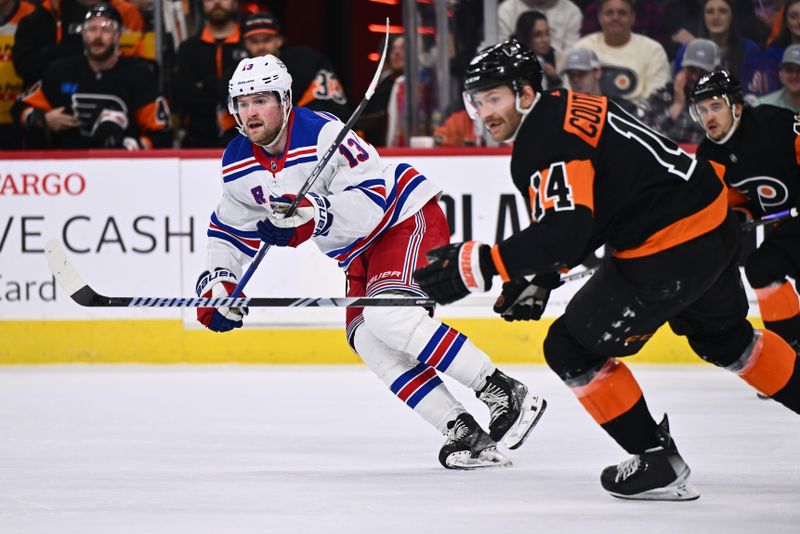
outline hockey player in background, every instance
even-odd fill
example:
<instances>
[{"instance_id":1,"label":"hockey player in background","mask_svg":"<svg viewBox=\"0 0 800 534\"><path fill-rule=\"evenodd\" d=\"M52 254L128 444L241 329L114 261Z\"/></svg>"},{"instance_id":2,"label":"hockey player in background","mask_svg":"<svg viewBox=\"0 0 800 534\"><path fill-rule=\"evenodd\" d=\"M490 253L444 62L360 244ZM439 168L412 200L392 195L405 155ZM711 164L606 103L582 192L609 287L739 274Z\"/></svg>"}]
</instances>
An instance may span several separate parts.
<instances>
[{"instance_id":1,"label":"hockey player in background","mask_svg":"<svg viewBox=\"0 0 800 534\"><path fill-rule=\"evenodd\" d=\"M121 18L116 9L105 3L92 8L86 13L81 32L84 45L84 55L68 57L56 61L45 70L41 82L33 86L19 98L12 108L12 114L28 139L27 148L55 148L72 149L95 148L124 148L130 150L146 148L164 148L172 146L172 134L169 109L165 98L159 94L156 74L139 59L120 56Z\"/></svg>"},{"instance_id":2,"label":"hockey player in background","mask_svg":"<svg viewBox=\"0 0 800 534\"><path fill-rule=\"evenodd\" d=\"M725 165L725 181L731 189L731 200L752 217L760 217L800 206L800 118L788 109L767 105L750 108L744 107L741 86L728 70L716 70L701 78L692 93L690 112L706 131L706 138L698 145L697 156ZM765 326L782 337L796 349L800 349L800 305L796 291L787 277L797 280L800 273L800 222L797 218L775 223L760 246L745 259L745 272L749 283L754 289Z\"/></svg>"},{"instance_id":3,"label":"hockey player in background","mask_svg":"<svg viewBox=\"0 0 800 534\"><path fill-rule=\"evenodd\" d=\"M376 150L351 131L291 217L283 217L312 170L344 125L332 115L292 105L292 78L280 59L267 55L241 61L229 83L230 109L242 132L225 149L222 162L223 198L210 218L207 269L198 280L197 295L227 296L234 289L243 264L256 254L262 241L271 246L297 246L310 239L346 272L348 296L402 295L425 296L410 276L429 249L449 243L449 227L436 199L440 190L409 164L389 165L382 162ZM438 457L445 468L464 469L509 465L509 460L495 448L501 439L511 449L521 445L545 408L545 401L531 393L525 385L499 371L489 358L461 333L434 318L422 307L375 307L363 309L347 308L347 337L350 346L395 395L447 437ZM437 373L444 373L473 390L491 411L488 435L448 390ZM246 308L199 308L198 320L212 331L223 332L242 326Z\"/></svg>"},{"instance_id":4,"label":"hockey player in background","mask_svg":"<svg viewBox=\"0 0 800 534\"><path fill-rule=\"evenodd\" d=\"M535 56L512 40L483 50L470 62L465 80L465 101L471 112L481 117L496 141L514 141L511 165L512 180L530 205L532 225L492 247L474 241L454 244L429 252L429 265L414 274L421 288L439 302L447 303L490 288L495 274L505 281L499 309L523 302L534 292L524 276L575 266L604 243L612 252L568 304L564 314L551 325L543 345L547 363L569 387L596 422L633 457L603 470L600 484L614 496L631 499L692 500L700 495L687 481L690 471L669 432L667 416L658 424L651 415L637 381L619 357L637 353L665 321L678 334L686 336L692 349L705 360L734 372L751 385L796 412L800 409L800 373L795 352L782 338L768 330L754 329L746 320L748 305L737 266L739 227L727 208L726 190L719 165L695 159L671 141L644 126L606 98L561 90L541 92L541 70Z\"/></svg>"}]
</instances>

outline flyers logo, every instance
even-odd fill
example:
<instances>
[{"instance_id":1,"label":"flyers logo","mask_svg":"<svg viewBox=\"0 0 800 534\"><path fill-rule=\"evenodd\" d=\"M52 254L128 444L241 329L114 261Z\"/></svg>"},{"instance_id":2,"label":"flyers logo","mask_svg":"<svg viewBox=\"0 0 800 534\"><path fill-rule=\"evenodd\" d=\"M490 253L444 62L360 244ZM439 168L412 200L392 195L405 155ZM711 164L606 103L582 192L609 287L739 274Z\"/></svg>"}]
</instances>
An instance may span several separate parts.
<instances>
[{"instance_id":1,"label":"flyers logo","mask_svg":"<svg viewBox=\"0 0 800 534\"><path fill-rule=\"evenodd\" d=\"M84 135L90 135L97 119L101 112L106 109L114 111L120 111L128 115L128 110L127 106L123 100L116 96L108 94L74 93L71 98L73 112L75 113L80 121L80 132Z\"/></svg>"},{"instance_id":2,"label":"flyers logo","mask_svg":"<svg viewBox=\"0 0 800 534\"><path fill-rule=\"evenodd\" d=\"M730 185L750 198L758 201L759 204L763 210L768 212L772 208L778 207L789 201L790 198L787 186L777 178L764 176L746 178L733 182L732 180Z\"/></svg>"},{"instance_id":3,"label":"flyers logo","mask_svg":"<svg viewBox=\"0 0 800 534\"><path fill-rule=\"evenodd\" d=\"M607 98L569 91L567 95L567 108L563 127L566 132L576 135L596 149L605 124L605 117L608 103Z\"/></svg>"}]
</instances>

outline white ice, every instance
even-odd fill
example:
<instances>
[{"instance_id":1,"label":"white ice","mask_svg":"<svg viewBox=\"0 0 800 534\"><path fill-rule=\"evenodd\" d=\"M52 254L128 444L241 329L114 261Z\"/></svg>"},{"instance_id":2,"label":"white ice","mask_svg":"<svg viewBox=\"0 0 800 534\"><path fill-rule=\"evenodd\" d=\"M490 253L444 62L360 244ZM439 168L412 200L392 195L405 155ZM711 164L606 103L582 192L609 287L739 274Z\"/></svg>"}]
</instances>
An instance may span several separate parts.
<instances>
[{"instance_id":1,"label":"white ice","mask_svg":"<svg viewBox=\"0 0 800 534\"><path fill-rule=\"evenodd\" d=\"M654 415L668 411L675 440L693 471L691 479L703 496L695 502L630 502L611 498L599 486L601 468L628 457L592 420L562 383L546 367L505 367L508 373L521 378L548 398L550 407L524 447L507 453L516 462L512 468L457 473L440 468L436 458L442 437L398 401L364 367L136 366L1 367L0 371L0 533L435 533L784 533L800 533L800 428L798 416L773 401L763 401L735 376L709 366L634 367ZM485 425L487 410L464 387L451 384L451 389Z\"/></svg>"}]
</instances>

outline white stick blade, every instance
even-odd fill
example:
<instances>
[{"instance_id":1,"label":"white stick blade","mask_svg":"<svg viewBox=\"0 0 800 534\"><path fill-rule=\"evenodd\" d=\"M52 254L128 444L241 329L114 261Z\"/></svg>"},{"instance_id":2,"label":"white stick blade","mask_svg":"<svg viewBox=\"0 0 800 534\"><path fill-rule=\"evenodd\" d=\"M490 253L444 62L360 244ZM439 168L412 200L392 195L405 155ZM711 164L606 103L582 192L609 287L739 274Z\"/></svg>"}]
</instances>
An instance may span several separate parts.
<instances>
[{"instance_id":1,"label":"white stick blade","mask_svg":"<svg viewBox=\"0 0 800 534\"><path fill-rule=\"evenodd\" d=\"M65 291L70 296L86 285L86 284L66 256L63 246L58 239L50 239L45 246L45 254L50 269L58 283Z\"/></svg>"}]
</instances>

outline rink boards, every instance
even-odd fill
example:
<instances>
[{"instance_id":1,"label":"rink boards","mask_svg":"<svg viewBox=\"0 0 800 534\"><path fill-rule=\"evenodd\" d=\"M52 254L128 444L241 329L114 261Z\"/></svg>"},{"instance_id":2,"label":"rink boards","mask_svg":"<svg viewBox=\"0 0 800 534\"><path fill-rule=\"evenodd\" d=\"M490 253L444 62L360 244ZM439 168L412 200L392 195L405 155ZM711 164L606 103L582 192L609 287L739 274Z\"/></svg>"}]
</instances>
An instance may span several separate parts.
<instances>
[{"instance_id":1,"label":"rink boards","mask_svg":"<svg viewBox=\"0 0 800 534\"><path fill-rule=\"evenodd\" d=\"M219 152L166 151L145 157L117 151L100 153L11 154L0 163L0 364L85 362L198 363L358 363L343 338L343 309L251 309L245 330L222 335L206 332L196 325L193 310L81 308L56 287L43 255L44 243L53 236L62 240L75 267L98 293L115 296L193 296L196 277L205 267L206 227L221 194ZM409 161L446 191L441 203L451 223L453 241L475 239L492 244L526 225L526 209L511 182L507 149L478 152L386 152L385 160L395 163ZM500 362L543 363L541 345L549 325L584 281L568 283L554 292L543 321L514 325L496 319L489 308L443 308L438 312ZM312 243L295 250L272 249L245 291L249 296L344 296L344 276L333 261L321 254ZM696 361L685 342L663 328L637 358L641 361L690 363Z\"/></svg>"}]
</instances>

